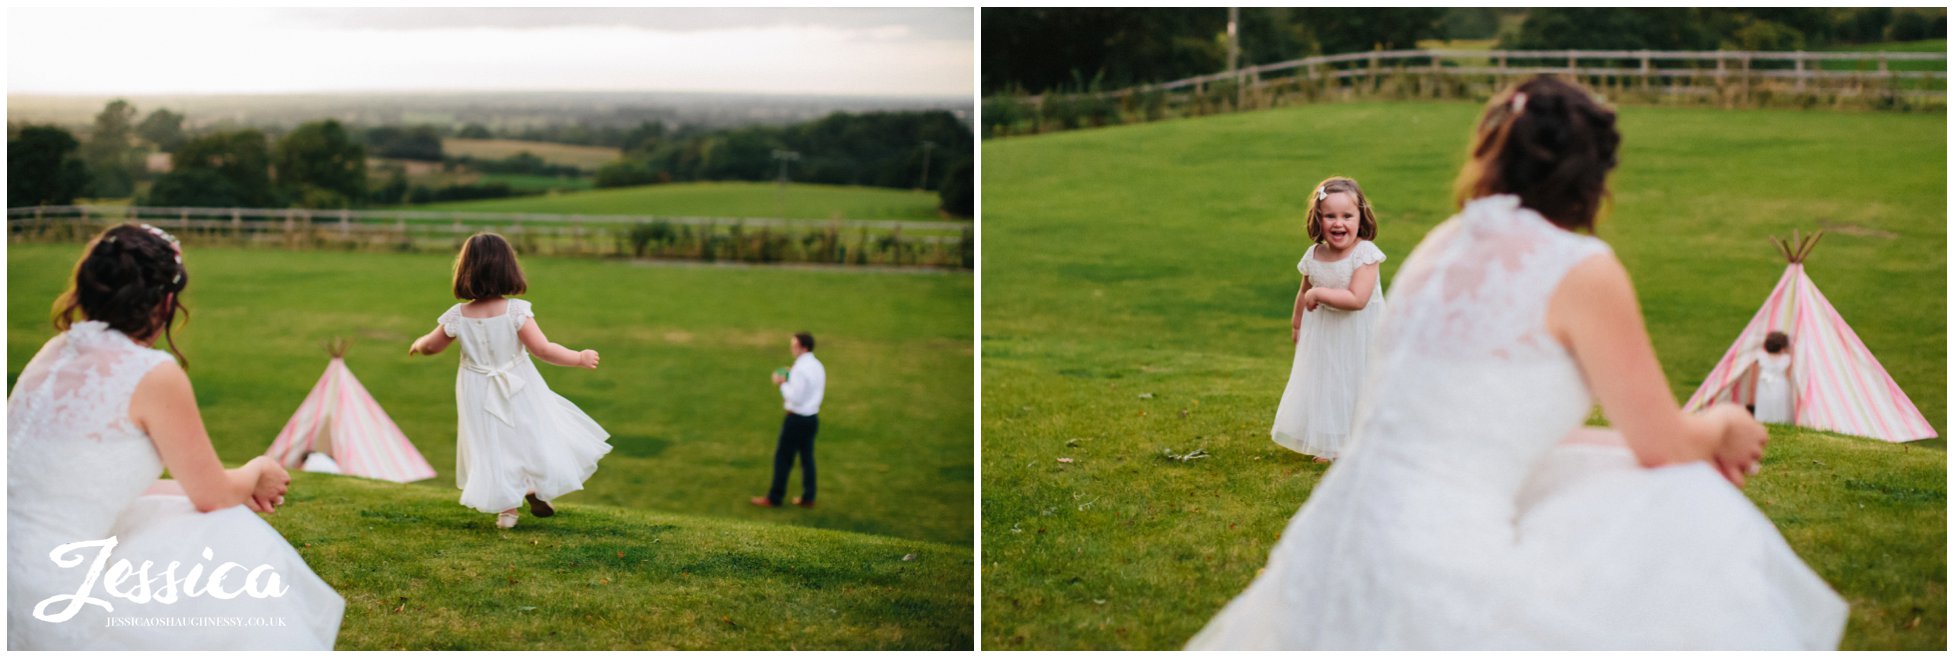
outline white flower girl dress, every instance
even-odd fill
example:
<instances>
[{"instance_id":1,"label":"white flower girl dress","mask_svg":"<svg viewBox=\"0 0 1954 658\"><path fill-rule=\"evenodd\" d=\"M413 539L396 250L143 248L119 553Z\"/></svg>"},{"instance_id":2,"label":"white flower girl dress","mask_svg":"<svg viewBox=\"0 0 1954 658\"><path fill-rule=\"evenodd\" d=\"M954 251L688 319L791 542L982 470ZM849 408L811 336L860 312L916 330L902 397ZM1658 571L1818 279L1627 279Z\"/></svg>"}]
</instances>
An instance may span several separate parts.
<instances>
[{"instance_id":1,"label":"white flower girl dress","mask_svg":"<svg viewBox=\"0 0 1954 658\"><path fill-rule=\"evenodd\" d=\"M462 352L456 383L458 424L457 485L462 491L461 504L482 512L497 513L520 506L529 491L546 502L579 489L596 470L599 459L610 451L609 434L573 403L550 390L516 333L535 315L529 301L508 298L505 314L482 319L461 315L462 303L452 307L437 320L447 335L458 340Z\"/></svg>"},{"instance_id":2,"label":"white flower girl dress","mask_svg":"<svg viewBox=\"0 0 1954 658\"><path fill-rule=\"evenodd\" d=\"M1326 459L1337 458L1349 435L1367 359L1386 309L1381 274L1364 309L1350 311L1321 304L1303 315L1289 377L1271 431L1273 441L1292 450ZM1363 266L1384 262L1385 254L1369 240L1360 240L1341 260L1327 262L1317 260L1314 253L1319 245L1311 245L1296 268L1310 279L1312 287L1348 289L1355 272Z\"/></svg>"}]
</instances>

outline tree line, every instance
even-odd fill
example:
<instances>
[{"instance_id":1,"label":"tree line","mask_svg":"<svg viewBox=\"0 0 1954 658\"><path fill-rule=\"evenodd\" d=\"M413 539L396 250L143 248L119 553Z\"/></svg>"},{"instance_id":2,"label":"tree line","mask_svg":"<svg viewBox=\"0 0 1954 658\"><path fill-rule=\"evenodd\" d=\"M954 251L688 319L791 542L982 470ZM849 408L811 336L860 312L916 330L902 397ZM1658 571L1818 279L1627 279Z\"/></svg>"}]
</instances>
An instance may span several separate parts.
<instances>
[{"instance_id":1,"label":"tree line","mask_svg":"<svg viewBox=\"0 0 1954 658\"><path fill-rule=\"evenodd\" d=\"M139 123L133 121L137 109L118 99L98 114L85 142L57 125L10 125L8 145L9 180L8 207L72 204L77 198L128 198L136 196L138 180L151 180L150 190L135 201L146 205L341 208L363 204L366 186L365 148L338 122L329 120L303 124L274 139L255 129L224 130L191 136L183 128L184 115L158 108ZM169 153L173 162L169 172L151 176L145 159L151 152Z\"/></svg>"},{"instance_id":2,"label":"tree line","mask_svg":"<svg viewBox=\"0 0 1954 658\"><path fill-rule=\"evenodd\" d=\"M9 207L70 204L79 198L132 198L137 204L161 206L348 208L510 196L516 193L507 183L453 184L437 187L412 184L402 170L380 170L385 182L370 185L367 157L434 162L481 172L580 177L584 172L525 152L499 159L447 156L441 145L447 129L431 125L373 127L362 130L330 120L308 122L277 135L254 128L227 128L192 134L184 129L184 115L160 108L138 123L134 106L117 99L106 106L83 141L61 126L9 124ZM618 135L623 157L594 174L599 187L716 180L772 180L784 172L791 181L936 190L946 212L968 218L974 209L971 130L948 111L838 113L799 125L707 129L648 122ZM152 175L144 160L152 153L169 153L172 161L169 172ZM455 132L458 137L493 138L488 129L472 123ZM147 192L137 195L139 180L150 180Z\"/></svg>"},{"instance_id":3,"label":"tree line","mask_svg":"<svg viewBox=\"0 0 1954 658\"><path fill-rule=\"evenodd\" d=\"M1414 47L1423 39L1489 39L1502 49L1795 50L1883 42L1946 38L1946 8L1327 8L1244 7L1238 10L1239 66L1285 61L1316 55ZM1228 66L1227 8L983 8L981 91L986 95L1115 89L1218 72Z\"/></svg>"},{"instance_id":4,"label":"tree line","mask_svg":"<svg viewBox=\"0 0 1954 658\"><path fill-rule=\"evenodd\" d=\"M936 190L943 198L944 211L967 218L975 208L970 195L973 157L971 128L946 111L907 112L835 113L818 120L790 126L758 126L706 131L680 131L668 134L660 124L647 124L628 138L621 160L598 169L595 182L599 188L658 183L721 180L765 181L782 177L797 182Z\"/></svg>"}]
</instances>

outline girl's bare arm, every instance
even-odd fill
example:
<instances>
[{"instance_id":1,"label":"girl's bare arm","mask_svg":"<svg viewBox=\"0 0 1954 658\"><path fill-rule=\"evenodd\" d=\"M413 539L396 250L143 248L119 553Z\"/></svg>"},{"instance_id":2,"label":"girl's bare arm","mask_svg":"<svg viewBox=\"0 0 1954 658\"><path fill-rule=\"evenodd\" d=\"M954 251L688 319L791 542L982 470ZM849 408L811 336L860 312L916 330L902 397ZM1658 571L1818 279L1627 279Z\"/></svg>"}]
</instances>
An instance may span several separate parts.
<instances>
[{"instance_id":1,"label":"girl's bare arm","mask_svg":"<svg viewBox=\"0 0 1954 658\"><path fill-rule=\"evenodd\" d=\"M444 350L453 342L453 338L449 337L441 326L437 325L431 332L415 340L410 347L409 356L417 354L430 355L438 354Z\"/></svg>"},{"instance_id":2,"label":"girl's bare arm","mask_svg":"<svg viewBox=\"0 0 1954 658\"><path fill-rule=\"evenodd\" d=\"M1379 274L1379 264L1373 263L1359 267L1353 274L1349 289L1333 288L1319 288L1315 294L1316 302L1349 311L1361 310L1366 307L1376 288Z\"/></svg>"},{"instance_id":3,"label":"girl's bare arm","mask_svg":"<svg viewBox=\"0 0 1954 658\"><path fill-rule=\"evenodd\" d=\"M1292 328L1292 344L1298 341L1302 317L1306 310L1305 299L1311 287L1308 277L1304 276L1301 281L1292 312L1291 324Z\"/></svg>"},{"instance_id":4,"label":"girl's bare arm","mask_svg":"<svg viewBox=\"0 0 1954 658\"><path fill-rule=\"evenodd\" d=\"M534 318L527 318L524 325L518 331L518 339L529 349L530 353L547 362L559 366L595 369L600 359L596 350L572 350L548 340Z\"/></svg>"}]
</instances>

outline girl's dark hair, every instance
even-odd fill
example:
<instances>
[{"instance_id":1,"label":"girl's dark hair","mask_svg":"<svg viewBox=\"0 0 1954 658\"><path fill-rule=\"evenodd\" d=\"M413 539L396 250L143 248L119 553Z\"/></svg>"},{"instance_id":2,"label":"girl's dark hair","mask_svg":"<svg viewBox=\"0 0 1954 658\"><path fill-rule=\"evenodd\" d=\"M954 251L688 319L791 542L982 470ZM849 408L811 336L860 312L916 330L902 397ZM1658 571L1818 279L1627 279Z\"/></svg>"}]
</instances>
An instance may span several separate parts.
<instances>
[{"instance_id":1,"label":"girl's dark hair","mask_svg":"<svg viewBox=\"0 0 1954 658\"><path fill-rule=\"evenodd\" d=\"M465 241L455 261L452 285L455 299L475 300L499 296L518 295L526 292L526 281L514 250L505 238L493 232L482 232L472 236Z\"/></svg>"},{"instance_id":2,"label":"girl's dark hair","mask_svg":"<svg viewBox=\"0 0 1954 658\"><path fill-rule=\"evenodd\" d=\"M1764 342L1764 347L1767 352L1774 354L1781 353L1789 345L1789 336L1785 333L1781 331L1773 331L1768 334Z\"/></svg>"},{"instance_id":3,"label":"girl's dark hair","mask_svg":"<svg viewBox=\"0 0 1954 658\"><path fill-rule=\"evenodd\" d=\"M1358 238L1366 240L1374 240L1377 232L1377 225L1373 210L1361 188L1356 181L1347 177L1333 176L1323 181L1311 191L1306 212L1306 231L1313 243L1324 243L1325 237L1321 222L1321 209L1319 204L1331 194L1343 193L1351 195L1359 210Z\"/></svg>"},{"instance_id":4,"label":"girl's dark hair","mask_svg":"<svg viewBox=\"0 0 1954 658\"><path fill-rule=\"evenodd\" d=\"M1500 193L1518 195L1522 204L1565 229L1591 231L1603 200L1607 195L1606 176L1616 166L1620 141L1615 114L1578 84L1542 75L1520 83L1494 97L1476 129L1468 161L1456 185L1457 203Z\"/></svg>"},{"instance_id":5,"label":"girl's dark hair","mask_svg":"<svg viewBox=\"0 0 1954 658\"><path fill-rule=\"evenodd\" d=\"M167 346L180 365L187 369L187 360L173 343L172 327L179 312L188 320L189 311L182 303L180 293L187 287L188 279L176 241L160 231L141 225L125 223L107 228L90 241L76 263L68 287L53 304L52 322L57 331L66 331L79 321L100 321L135 340L148 342L160 332Z\"/></svg>"}]
</instances>

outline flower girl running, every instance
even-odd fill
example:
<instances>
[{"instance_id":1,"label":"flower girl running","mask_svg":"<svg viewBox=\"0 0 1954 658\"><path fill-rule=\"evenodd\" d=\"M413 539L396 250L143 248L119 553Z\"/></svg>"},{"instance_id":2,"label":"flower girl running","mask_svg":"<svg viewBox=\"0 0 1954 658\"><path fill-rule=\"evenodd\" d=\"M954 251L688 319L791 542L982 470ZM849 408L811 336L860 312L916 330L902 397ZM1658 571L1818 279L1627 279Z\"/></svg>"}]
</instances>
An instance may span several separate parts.
<instances>
[{"instance_id":1,"label":"flower girl running","mask_svg":"<svg viewBox=\"0 0 1954 658\"><path fill-rule=\"evenodd\" d=\"M484 232L467 239L454 264L453 295L462 300L439 317L437 328L413 342L409 354L434 355L459 339L462 356L456 384L458 416L457 482L463 506L497 515L497 527L513 528L525 497L534 516L547 517L555 513L549 501L579 489L597 467L597 461L611 450L607 433L574 404L550 390L528 355L556 365L596 369L600 357L595 350L575 351L549 341L535 321L529 301L505 297L526 293L526 283L514 250L502 236Z\"/></svg>"},{"instance_id":2,"label":"flower girl running","mask_svg":"<svg viewBox=\"0 0 1954 658\"><path fill-rule=\"evenodd\" d=\"M1330 177L1317 186L1308 204L1306 230L1313 243L1296 266L1303 277L1292 313L1292 343L1296 344L1291 373L1270 432L1275 443L1325 462L1335 459L1349 435L1370 346L1385 308L1379 266L1386 256L1371 241L1377 233L1374 211L1356 181L1345 177Z\"/></svg>"}]
</instances>

